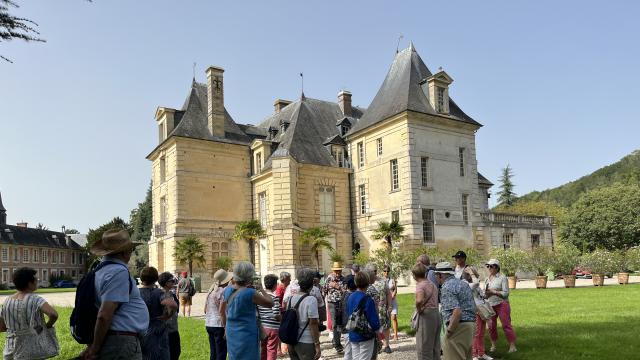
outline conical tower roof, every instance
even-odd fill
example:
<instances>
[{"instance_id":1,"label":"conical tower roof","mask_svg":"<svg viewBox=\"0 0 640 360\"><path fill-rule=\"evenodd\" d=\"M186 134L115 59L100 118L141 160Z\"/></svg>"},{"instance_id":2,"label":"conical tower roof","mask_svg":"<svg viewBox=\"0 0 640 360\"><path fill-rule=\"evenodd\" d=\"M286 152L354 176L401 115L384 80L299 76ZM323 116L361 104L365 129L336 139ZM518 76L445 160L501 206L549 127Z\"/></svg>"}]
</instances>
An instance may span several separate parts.
<instances>
[{"instance_id":1,"label":"conical tower roof","mask_svg":"<svg viewBox=\"0 0 640 360\"><path fill-rule=\"evenodd\" d=\"M6 210L3 205L2 200L1 191L0 194L0 212L6 212Z\"/></svg>"}]
</instances>

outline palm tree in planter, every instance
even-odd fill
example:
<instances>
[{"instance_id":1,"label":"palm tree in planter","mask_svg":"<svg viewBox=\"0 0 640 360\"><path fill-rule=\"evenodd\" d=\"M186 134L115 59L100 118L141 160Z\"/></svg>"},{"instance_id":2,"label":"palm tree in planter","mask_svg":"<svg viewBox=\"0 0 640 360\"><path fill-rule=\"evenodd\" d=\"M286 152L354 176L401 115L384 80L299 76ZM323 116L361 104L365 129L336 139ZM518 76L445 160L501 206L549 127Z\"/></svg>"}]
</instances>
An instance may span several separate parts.
<instances>
[{"instance_id":1,"label":"palm tree in planter","mask_svg":"<svg viewBox=\"0 0 640 360\"><path fill-rule=\"evenodd\" d=\"M377 240L384 239L385 242L389 250L392 248L393 241L400 241L404 238L403 234L404 228L399 222L395 220L389 223L384 221L378 223L378 227L373 232L372 238Z\"/></svg>"},{"instance_id":2,"label":"palm tree in planter","mask_svg":"<svg viewBox=\"0 0 640 360\"><path fill-rule=\"evenodd\" d=\"M177 263L185 263L188 265L188 269L190 276L193 276L193 265L194 261L198 265L203 266L205 263L204 250L204 246L200 240L195 235L191 235L176 243L175 251L173 255Z\"/></svg>"},{"instance_id":3,"label":"palm tree in planter","mask_svg":"<svg viewBox=\"0 0 640 360\"><path fill-rule=\"evenodd\" d=\"M319 261L319 254L322 249L326 249L330 251L334 250L330 242L326 238L332 235L326 227L313 227L304 231L300 236L299 242L303 245L309 245L311 250L315 255L317 266L318 271L320 266Z\"/></svg>"},{"instance_id":4,"label":"palm tree in planter","mask_svg":"<svg viewBox=\"0 0 640 360\"><path fill-rule=\"evenodd\" d=\"M232 238L236 241L242 240L247 242L249 247L250 258L250 262L255 265L255 241L266 234L260 223L256 220L248 220L238 223L235 227L235 231Z\"/></svg>"}]
</instances>

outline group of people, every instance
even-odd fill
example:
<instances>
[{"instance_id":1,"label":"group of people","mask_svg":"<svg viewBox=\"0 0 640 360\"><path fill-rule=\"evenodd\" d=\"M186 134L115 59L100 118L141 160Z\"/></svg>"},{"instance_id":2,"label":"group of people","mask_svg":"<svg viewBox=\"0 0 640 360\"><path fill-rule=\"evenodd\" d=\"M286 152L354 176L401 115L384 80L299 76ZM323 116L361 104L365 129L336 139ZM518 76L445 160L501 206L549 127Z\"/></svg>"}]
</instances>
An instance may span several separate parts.
<instances>
[{"instance_id":1,"label":"group of people","mask_svg":"<svg viewBox=\"0 0 640 360\"><path fill-rule=\"evenodd\" d=\"M509 352L516 352L516 336L511 324L508 286L506 276L500 273L500 262L493 258L485 264L489 275L481 287L478 270L466 264L466 254L460 250L454 255L455 265L448 262L442 262L432 265L428 256L421 254L411 272L416 282L416 307L412 325L416 331L417 359L434 359L457 360L479 359L492 360L491 356L486 353L484 343L485 329L488 325L491 343L490 353L495 351L498 337L497 320L499 318L509 345ZM489 307L493 310L488 319L478 311L480 307Z\"/></svg>"},{"instance_id":2,"label":"group of people","mask_svg":"<svg viewBox=\"0 0 640 360\"><path fill-rule=\"evenodd\" d=\"M286 353L292 360L316 360L321 358L320 333L328 328L333 348L347 360L375 360L379 352L392 353L389 343L391 327L397 340L397 284L389 275L390 269L385 266L381 277L375 264L345 268L336 263L322 286L319 272L309 268L298 269L294 280L289 273L283 272L278 276L271 274L259 279L251 262L240 262L235 265L232 273L220 268L214 275L214 282L207 294L204 310L211 360L274 360ZM183 313L190 311L193 284L183 272L180 282L169 272L159 274L156 268L146 267L140 274L141 286L137 287L126 266L136 245L132 243L126 230L109 230L92 246L91 252L102 257L103 265L94 270L95 304L98 309L91 344L80 354L79 359L151 359L174 360L180 357L180 338L177 321L180 303ZM490 352L495 350L497 338L497 321L499 317L510 347L509 352L516 352L516 336L511 324L507 280L500 272L500 263L493 258L486 263L489 275L481 287L477 269L466 264L466 254L460 250L454 255L455 265L448 262L432 264L426 255L420 255L411 271L416 282L415 310L411 325L416 331L417 359L474 360L491 360L484 347L485 329L488 325L491 342ZM5 359L23 358L34 326L39 330L52 328L58 317L56 310L34 292L37 288L36 270L22 267L13 273L17 293L6 300L2 307L0 319L0 330L8 333L3 351ZM475 307L492 308L492 317L480 316Z\"/></svg>"}]
</instances>

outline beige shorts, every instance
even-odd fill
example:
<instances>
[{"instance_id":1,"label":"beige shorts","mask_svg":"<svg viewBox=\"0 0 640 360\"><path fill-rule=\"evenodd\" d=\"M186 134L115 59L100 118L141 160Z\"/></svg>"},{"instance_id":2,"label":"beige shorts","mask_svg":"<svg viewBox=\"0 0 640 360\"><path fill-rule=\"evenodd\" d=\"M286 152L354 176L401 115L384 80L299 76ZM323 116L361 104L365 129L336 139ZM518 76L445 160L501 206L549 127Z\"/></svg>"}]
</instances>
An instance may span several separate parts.
<instances>
[{"instance_id":1,"label":"beige shorts","mask_svg":"<svg viewBox=\"0 0 640 360\"><path fill-rule=\"evenodd\" d=\"M180 304L184 306L185 305L192 305L192 297L187 294L180 294L179 296Z\"/></svg>"}]
</instances>

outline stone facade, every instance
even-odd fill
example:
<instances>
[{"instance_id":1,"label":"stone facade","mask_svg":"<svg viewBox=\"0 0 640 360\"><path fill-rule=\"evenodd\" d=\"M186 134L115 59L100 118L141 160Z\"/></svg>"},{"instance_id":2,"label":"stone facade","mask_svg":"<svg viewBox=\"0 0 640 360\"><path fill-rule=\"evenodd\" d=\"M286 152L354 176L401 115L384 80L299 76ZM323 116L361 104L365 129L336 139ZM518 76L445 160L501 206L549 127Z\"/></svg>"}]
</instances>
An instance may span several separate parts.
<instances>
[{"instance_id":1,"label":"stone facade","mask_svg":"<svg viewBox=\"0 0 640 360\"><path fill-rule=\"evenodd\" d=\"M367 109L351 106L351 93L341 90L336 103L307 98L303 93L298 101L275 100L275 112L259 125L237 125L224 107L223 69L216 67L208 68L206 85L194 82L183 109L157 108L160 145L147 157L152 163L152 180L154 232L149 244L150 264L162 271L180 271L186 267L173 260L174 244L189 235L197 235L206 245L206 265L195 270L208 280L215 270L214 261L218 256L229 255L235 260L249 260L248 243L234 243L231 239L236 223L253 218L261 223L267 235L257 241L254 262L261 273L291 271L301 266L315 266L315 255L299 243L300 233L311 227L326 226L332 234L329 239L335 249L349 262L354 251L371 251L382 244L372 239L372 232L380 221L398 220L405 228L404 246L408 249L426 245L452 249L474 247L486 255L492 247L525 247L553 245L552 219L542 217L522 217L489 213L488 201L492 184L477 171L475 134L482 126L462 111L449 97L452 78L441 70L432 75L412 46L398 53L377 95ZM329 254L324 251L320 257L321 268L329 269Z\"/></svg>"}]
</instances>

